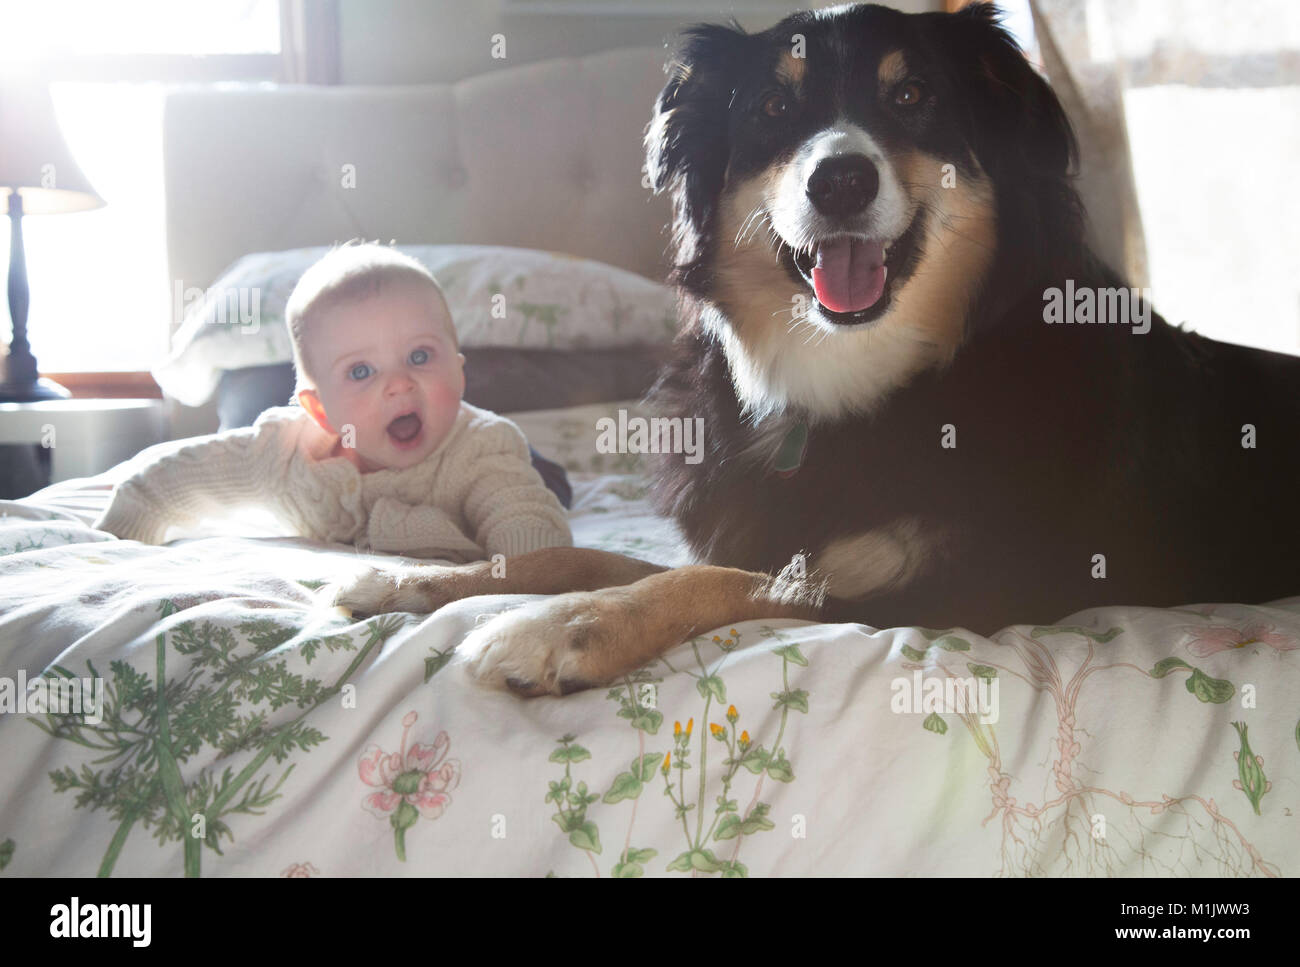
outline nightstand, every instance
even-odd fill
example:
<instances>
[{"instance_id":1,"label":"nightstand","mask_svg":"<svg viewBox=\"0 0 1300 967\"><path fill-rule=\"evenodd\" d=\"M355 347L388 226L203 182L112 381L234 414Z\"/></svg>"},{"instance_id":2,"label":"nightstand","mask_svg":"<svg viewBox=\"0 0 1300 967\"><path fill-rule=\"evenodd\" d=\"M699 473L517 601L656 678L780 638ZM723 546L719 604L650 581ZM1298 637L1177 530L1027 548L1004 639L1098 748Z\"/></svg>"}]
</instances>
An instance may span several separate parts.
<instances>
[{"instance_id":1,"label":"nightstand","mask_svg":"<svg viewBox=\"0 0 1300 967\"><path fill-rule=\"evenodd\" d=\"M48 484L73 478L94 476L166 438L166 419L162 401L155 399L70 399L27 403L0 403L0 446L33 445L48 452Z\"/></svg>"}]
</instances>

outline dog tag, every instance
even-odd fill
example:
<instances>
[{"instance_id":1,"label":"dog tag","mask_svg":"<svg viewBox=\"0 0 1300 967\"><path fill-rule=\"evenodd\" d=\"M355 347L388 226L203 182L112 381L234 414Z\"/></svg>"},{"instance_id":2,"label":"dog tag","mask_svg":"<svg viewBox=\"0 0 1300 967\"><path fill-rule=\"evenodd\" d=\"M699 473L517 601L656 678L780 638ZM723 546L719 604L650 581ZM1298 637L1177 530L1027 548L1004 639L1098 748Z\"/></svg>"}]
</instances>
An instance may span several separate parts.
<instances>
[{"instance_id":1,"label":"dog tag","mask_svg":"<svg viewBox=\"0 0 1300 967\"><path fill-rule=\"evenodd\" d=\"M808 437L808 427L805 422L801 421L792 426L784 437L777 451L775 460L774 469L777 474L783 476L790 476L802 465Z\"/></svg>"}]
</instances>

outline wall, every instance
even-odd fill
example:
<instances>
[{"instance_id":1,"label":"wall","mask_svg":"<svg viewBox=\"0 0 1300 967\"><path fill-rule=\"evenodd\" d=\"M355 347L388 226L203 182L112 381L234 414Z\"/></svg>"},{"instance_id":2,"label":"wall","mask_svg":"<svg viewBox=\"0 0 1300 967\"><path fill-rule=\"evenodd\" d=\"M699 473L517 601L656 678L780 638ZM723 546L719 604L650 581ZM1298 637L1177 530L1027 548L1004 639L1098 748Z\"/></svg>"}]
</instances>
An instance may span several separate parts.
<instances>
[{"instance_id":1,"label":"wall","mask_svg":"<svg viewBox=\"0 0 1300 967\"><path fill-rule=\"evenodd\" d=\"M583 7L579 2L537 4L552 12L519 12L529 1L510 3L505 0L339 0L341 77L343 84L388 84L448 82L497 69L557 57L572 57L623 46L661 46L684 25L701 21L725 22L732 14L747 31L766 29L798 5L759 0L737 0L729 4L692 4L669 0L600 0L609 5L636 9L637 13L599 15L555 12ZM942 0L896 0L892 5L911 12L942 9ZM497 33L505 37L506 59L491 57L492 36Z\"/></svg>"}]
</instances>

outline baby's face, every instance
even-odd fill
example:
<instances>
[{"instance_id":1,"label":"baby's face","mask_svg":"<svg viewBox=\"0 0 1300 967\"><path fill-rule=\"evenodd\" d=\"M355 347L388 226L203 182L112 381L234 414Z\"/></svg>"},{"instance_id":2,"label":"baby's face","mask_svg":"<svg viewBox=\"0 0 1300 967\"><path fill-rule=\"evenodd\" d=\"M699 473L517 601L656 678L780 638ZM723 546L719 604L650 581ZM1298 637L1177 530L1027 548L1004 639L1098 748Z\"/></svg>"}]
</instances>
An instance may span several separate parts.
<instances>
[{"instance_id":1,"label":"baby's face","mask_svg":"<svg viewBox=\"0 0 1300 967\"><path fill-rule=\"evenodd\" d=\"M452 323L444 300L432 287L412 280L386 281L378 294L327 306L312 322L304 352L331 430L339 434L345 447L349 441L347 428L352 426L355 439L354 461L363 472L410 467L422 461L444 441L457 417L464 388L463 361L450 334Z\"/></svg>"}]
</instances>

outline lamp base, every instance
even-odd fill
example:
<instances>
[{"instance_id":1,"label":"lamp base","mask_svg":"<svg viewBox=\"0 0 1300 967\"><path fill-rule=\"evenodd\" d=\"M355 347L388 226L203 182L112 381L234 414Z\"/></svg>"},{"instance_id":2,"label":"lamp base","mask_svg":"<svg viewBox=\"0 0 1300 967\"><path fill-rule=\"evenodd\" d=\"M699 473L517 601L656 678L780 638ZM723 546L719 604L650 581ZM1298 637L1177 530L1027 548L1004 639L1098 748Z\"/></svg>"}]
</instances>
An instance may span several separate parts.
<instances>
[{"instance_id":1,"label":"lamp base","mask_svg":"<svg viewBox=\"0 0 1300 967\"><path fill-rule=\"evenodd\" d=\"M8 383L0 383L0 403L22 403L69 399L72 395L67 388L47 378L39 378L31 381Z\"/></svg>"}]
</instances>

